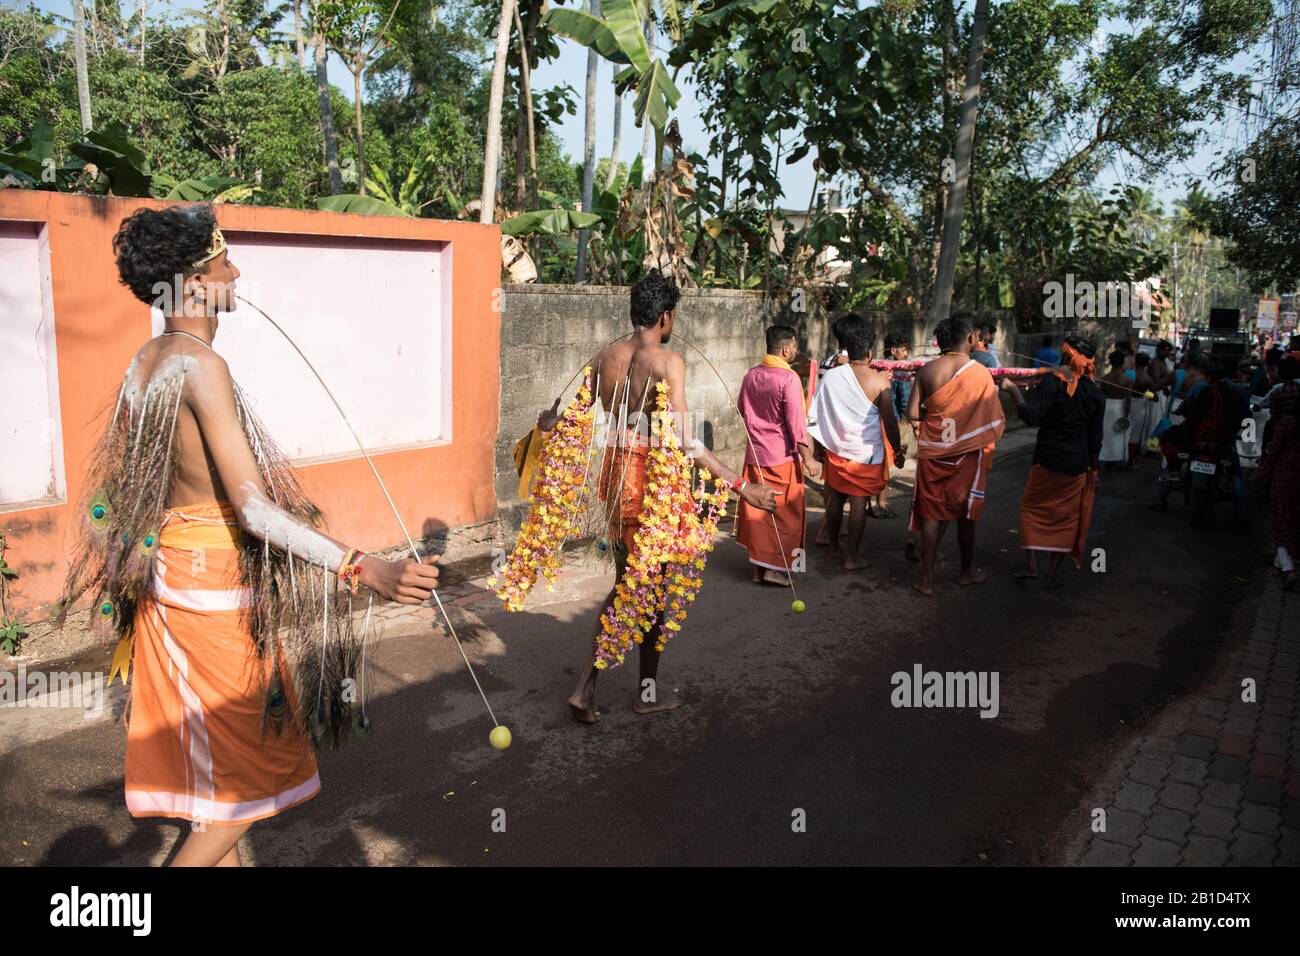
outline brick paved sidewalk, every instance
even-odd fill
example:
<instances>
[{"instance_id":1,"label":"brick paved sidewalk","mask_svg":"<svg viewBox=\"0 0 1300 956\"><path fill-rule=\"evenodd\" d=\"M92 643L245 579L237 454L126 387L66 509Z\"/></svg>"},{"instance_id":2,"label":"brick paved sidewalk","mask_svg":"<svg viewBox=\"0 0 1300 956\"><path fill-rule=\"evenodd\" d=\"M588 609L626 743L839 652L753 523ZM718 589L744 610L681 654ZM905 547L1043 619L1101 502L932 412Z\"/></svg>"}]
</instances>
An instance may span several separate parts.
<instances>
[{"instance_id":1,"label":"brick paved sidewalk","mask_svg":"<svg viewBox=\"0 0 1300 956\"><path fill-rule=\"evenodd\" d=\"M1089 825L1097 807L1105 811L1105 832L1085 831L1067 851L1067 863L1097 866L1300 865L1300 715L1297 711L1297 670L1300 653L1300 593L1282 593L1276 574L1270 568L1255 610L1251 634L1205 686L1163 710L1114 765L1085 807L1080 829ZM1242 700L1246 678L1255 680L1255 702Z\"/></svg>"}]
</instances>

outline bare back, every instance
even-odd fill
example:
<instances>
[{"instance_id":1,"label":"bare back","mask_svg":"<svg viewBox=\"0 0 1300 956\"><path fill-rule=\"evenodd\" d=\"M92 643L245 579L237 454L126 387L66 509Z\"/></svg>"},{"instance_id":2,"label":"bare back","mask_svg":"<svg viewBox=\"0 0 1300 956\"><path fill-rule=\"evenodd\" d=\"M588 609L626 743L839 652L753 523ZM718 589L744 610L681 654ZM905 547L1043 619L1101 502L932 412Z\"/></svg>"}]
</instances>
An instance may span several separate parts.
<instances>
[{"instance_id":1,"label":"bare back","mask_svg":"<svg viewBox=\"0 0 1300 956\"><path fill-rule=\"evenodd\" d=\"M935 358L917 371L915 380L922 400L944 386L965 366L972 360L967 353L948 353Z\"/></svg>"},{"instance_id":2,"label":"bare back","mask_svg":"<svg viewBox=\"0 0 1300 956\"><path fill-rule=\"evenodd\" d=\"M176 448L176 469L168 497L168 508L215 500L225 500L227 496L215 464L204 441L190 401L181 401L177 414L174 441ZM192 371L198 367L197 363L209 349L200 343L183 335L160 335L147 342L138 352L127 373L128 400L136 400L156 378L179 370L184 361ZM187 374L185 390L186 398L192 398L200 376Z\"/></svg>"},{"instance_id":3,"label":"bare back","mask_svg":"<svg viewBox=\"0 0 1300 956\"><path fill-rule=\"evenodd\" d=\"M622 409L625 403L630 416L653 408L655 402L654 387L661 382L672 384L675 369L683 365L681 356L659 343L647 344L631 338L620 340L608 346L598 354L593 364L601 405L607 414Z\"/></svg>"}]
</instances>

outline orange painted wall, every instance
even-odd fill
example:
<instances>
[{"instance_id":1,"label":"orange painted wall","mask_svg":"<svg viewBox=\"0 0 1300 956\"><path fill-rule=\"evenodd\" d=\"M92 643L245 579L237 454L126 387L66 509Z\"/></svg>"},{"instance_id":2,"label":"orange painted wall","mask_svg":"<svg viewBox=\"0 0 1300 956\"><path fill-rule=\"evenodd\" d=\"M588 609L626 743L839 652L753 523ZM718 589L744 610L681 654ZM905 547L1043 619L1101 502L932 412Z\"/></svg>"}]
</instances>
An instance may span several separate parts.
<instances>
[{"instance_id":1,"label":"orange painted wall","mask_svg":"<svg viewBox=\"0 0 1300 956\"><path fill-rule=\"evenodd\" d=\"M110 242L122 219L141 206L165 207L165 202L66 195L51 192L0 189L0 219L44 223L48 236L67 492L64 503L0 513L0 527L9 539L8 561L21 575L10 587L11 608L33 620L59 593L77 532L86 461L98 438L99 412L116 393L130 359L151 333L149 309L119 283ZM452 308L452 441L446 445L374 455L375 461L412 536L489 520L494 515L493 448L498 428L499 380L499 314L495 307L501 266L498 227L471 223L338 214L329 212L217 205L218 224L226 231L447 241L451 244ZM372 551L400 543L403 538L363 458L359 457L303 467L307 491L327 513L329 532L351 545ZM323 392L302 397L305 402L318 403L322 415L337 415ZM20 402L23 396L3 395L3 401Z\"/></svg>"}]
</instances>

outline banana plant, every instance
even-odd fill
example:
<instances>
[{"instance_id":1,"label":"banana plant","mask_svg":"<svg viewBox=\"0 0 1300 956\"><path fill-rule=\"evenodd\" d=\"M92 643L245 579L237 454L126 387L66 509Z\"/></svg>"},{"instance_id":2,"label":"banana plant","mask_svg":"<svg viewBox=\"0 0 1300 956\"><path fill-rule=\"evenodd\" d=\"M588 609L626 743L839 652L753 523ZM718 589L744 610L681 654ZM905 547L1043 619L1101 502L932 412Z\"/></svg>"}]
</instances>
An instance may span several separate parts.
<instances>
[{"instance_id":1,"label":"banana plant","mask_svg":"<svg viewBox=\"0 0 1300 956\"><path fill-rule=\"evenodd\" d=\"M509 219L501 224L501 234L518 238L543 235L550 236L567 236L581 229L587 229L601 221L599 215L561 207L524 213Z\"/></svg>"},{"instance_id":2,"label":"banana plant","mask_svg":"<svg viewBox=\"0 0 1300 956\"><path fill-rule=\"evenodd\" d=\"M578 10L557 7L548 11L543 21L550 30L595 51L602 57L626 68L616 74L615 83L620 92L631 90L634 94L634 112L639 125L649 121L655 130L656 156L662 155L664 131L672 109L677 106L681 95L665 63L654 55L645 37L643 12L637 0L602 0L600 17Z\"/></svg>"},{"instance_id":3,"label":"banana plant","mask_svg":"<svg viewBox=\"0 0 1300 956\"><path fill-rule=\"evenodd\" d=\"M369 171L373 174L367 178L367 188L370 194L388 204L399 209L408 216L419 217L424 209L436 201L436 195L420 201L429 191L429 181L435 172L433 155L429 155L411 167L399 188L395 190L389 177L380 166L372 166Z\"/></svg>"}]
</instances>

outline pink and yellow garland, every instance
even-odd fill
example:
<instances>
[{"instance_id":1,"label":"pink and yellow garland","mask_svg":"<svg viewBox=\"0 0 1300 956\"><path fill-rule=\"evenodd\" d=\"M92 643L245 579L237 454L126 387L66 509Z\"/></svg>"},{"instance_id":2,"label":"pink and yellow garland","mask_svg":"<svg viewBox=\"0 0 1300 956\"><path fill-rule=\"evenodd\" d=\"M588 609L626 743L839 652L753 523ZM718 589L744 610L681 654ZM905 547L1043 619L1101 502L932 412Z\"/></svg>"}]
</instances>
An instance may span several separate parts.
<instances>
[{"instance_id":1,"label":"pink and yellow garland","mask_svg":"<svg viewBox=\"0 0 1300 956\"><path fill-rule=\"evenodd\" d=\"M489 578L488 583L502 600L507 610L522 611L529 590L534 586L540 573L552 588L563 559L563 545L570 536L581 531L580 519L585 509L584 495L594 416L590 378L591 368L586 368L582 385L555 427L547 433L532 492L532 506L500 575Z\"/></svg>"},{"instance_id":2,"label":"pink and yellow garland","mask_svg":"<svg viewBox=\"0 0 1300 956\"><path fill-rule=\"evenodd\" d=\"M616 587L614 601L601 616L602 633L597 646L595 666L600 670L621 664L633 644L641 644L658 622L655 650L663 651L672 634L679 631L700 587L706 554L713 548L718 522L726 510L730 485L719 480L711 492L705 488L712 475L701 468L699 485L691 488L691 466L673 426L673 417L666 383L657 384L656 408L651 417L651 447L647 458L645 496L639 527L635 533L624 577Z\"/></svg>"}]
</instances>

